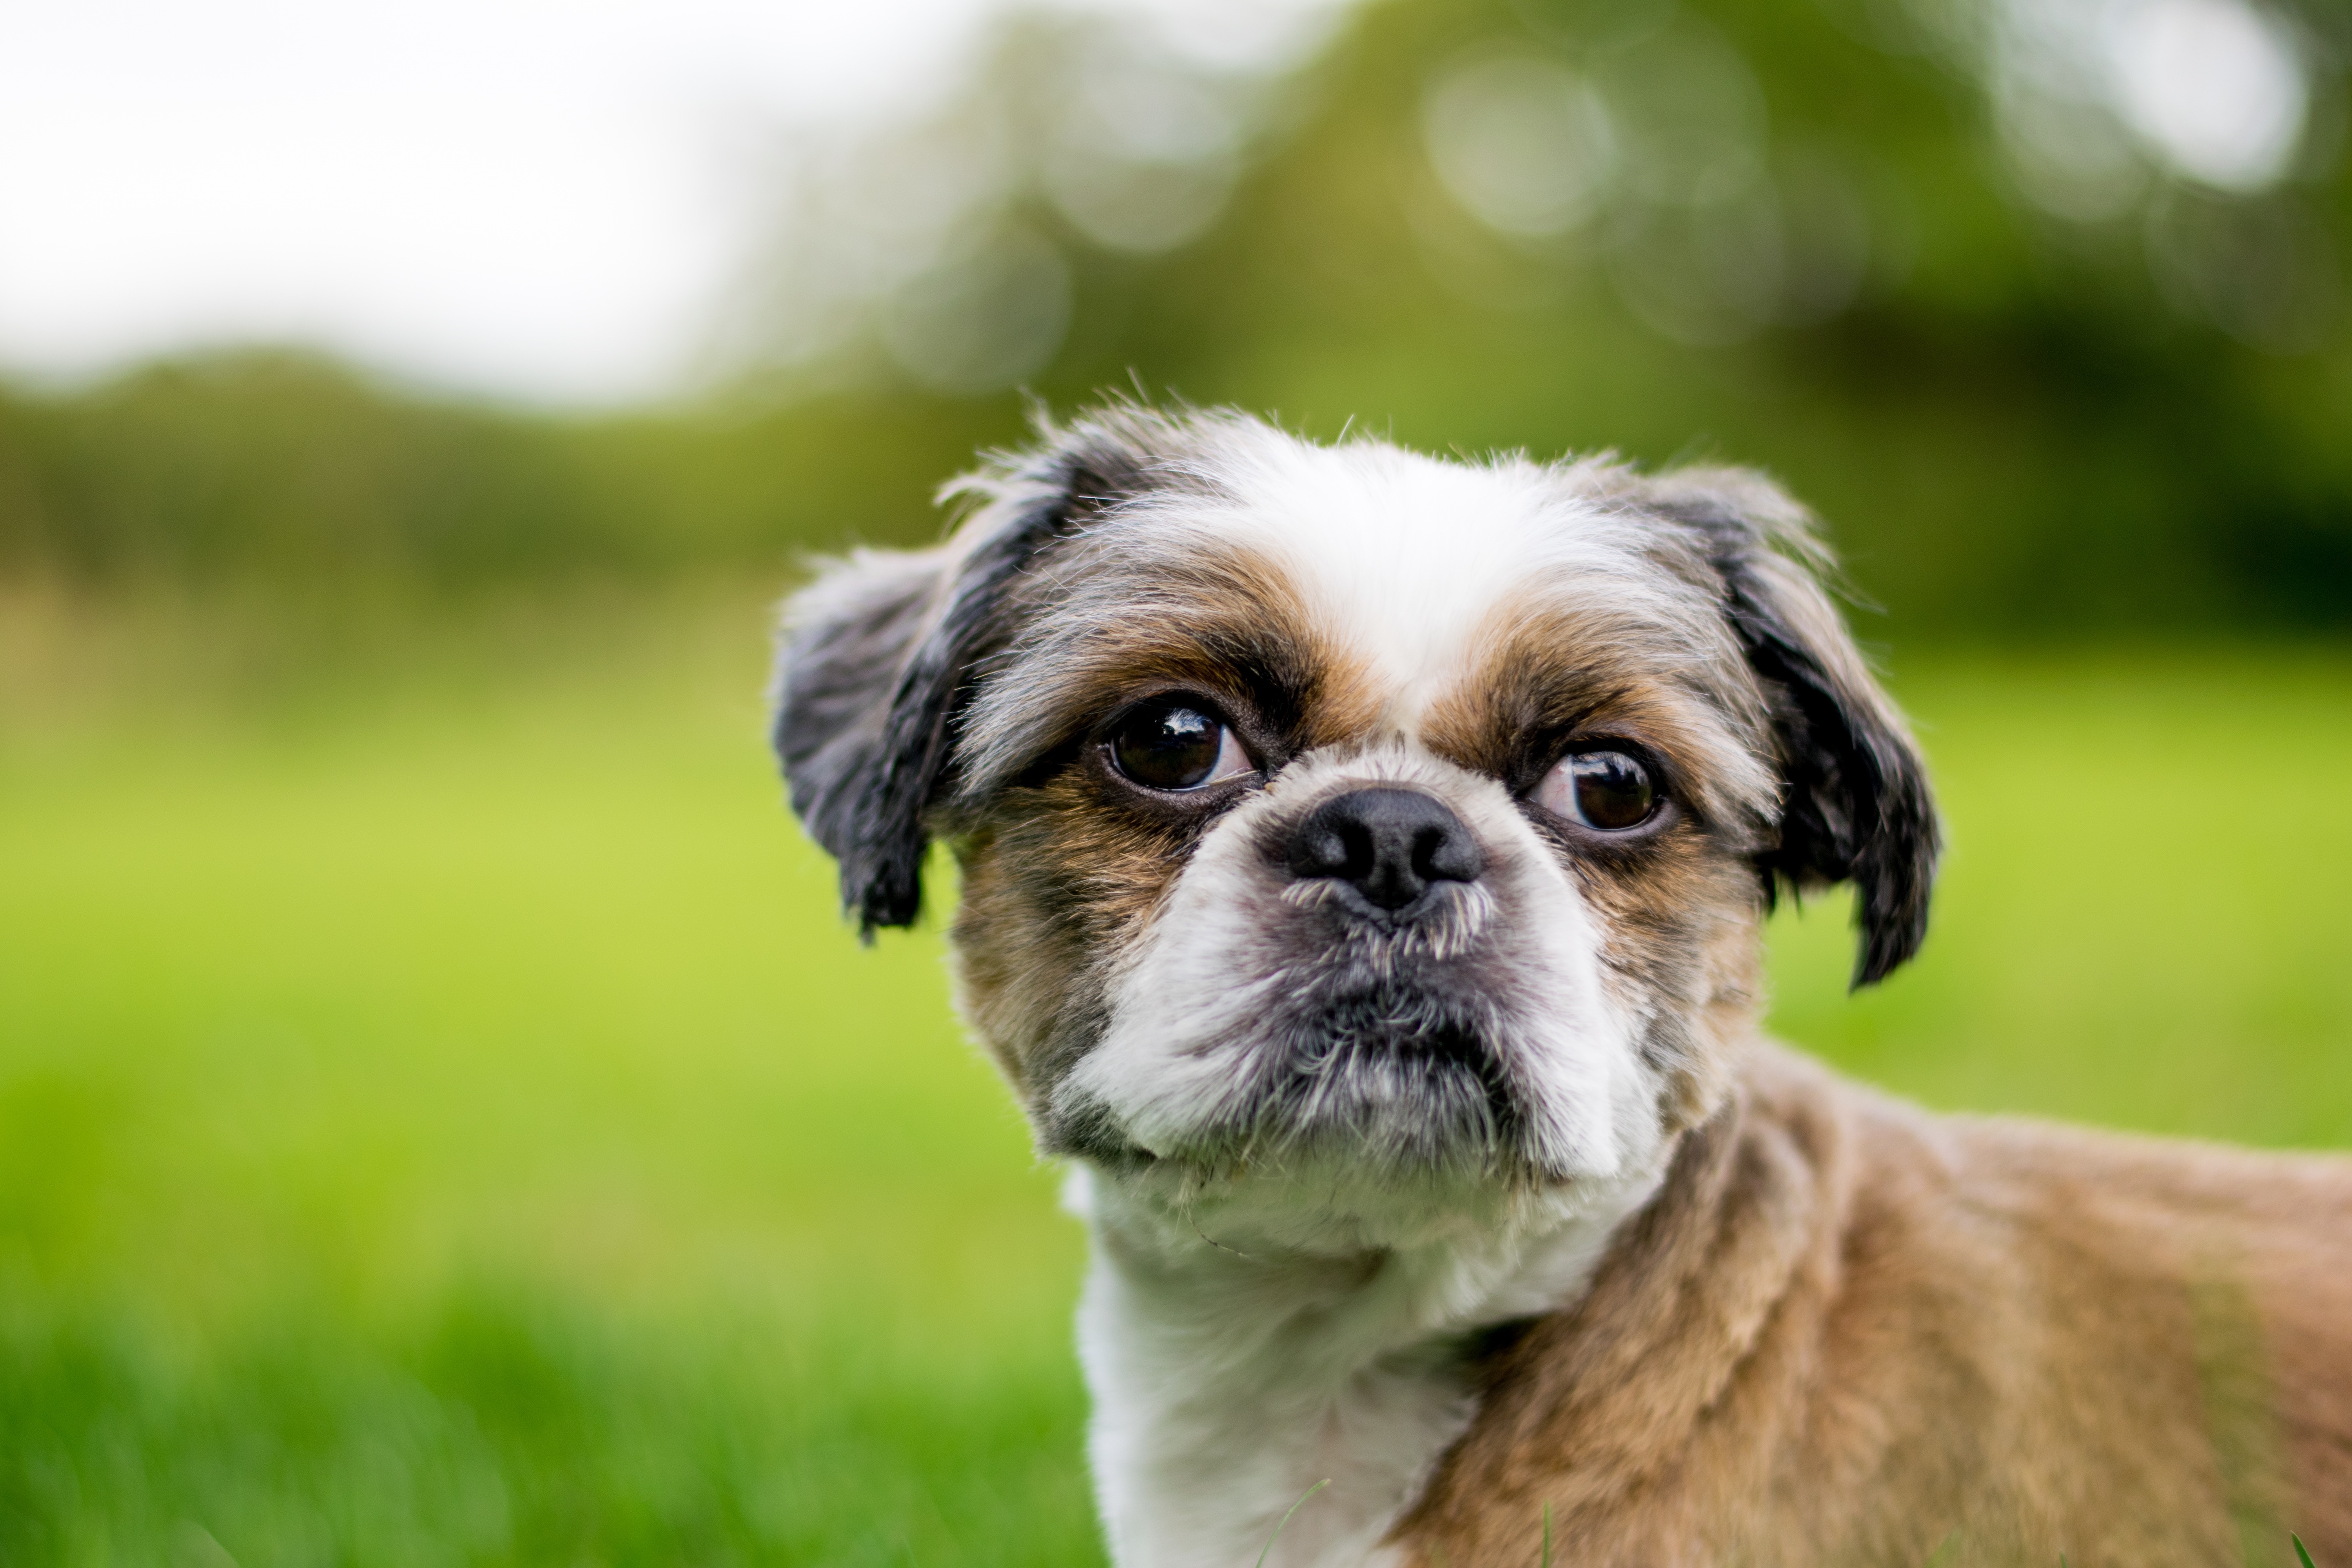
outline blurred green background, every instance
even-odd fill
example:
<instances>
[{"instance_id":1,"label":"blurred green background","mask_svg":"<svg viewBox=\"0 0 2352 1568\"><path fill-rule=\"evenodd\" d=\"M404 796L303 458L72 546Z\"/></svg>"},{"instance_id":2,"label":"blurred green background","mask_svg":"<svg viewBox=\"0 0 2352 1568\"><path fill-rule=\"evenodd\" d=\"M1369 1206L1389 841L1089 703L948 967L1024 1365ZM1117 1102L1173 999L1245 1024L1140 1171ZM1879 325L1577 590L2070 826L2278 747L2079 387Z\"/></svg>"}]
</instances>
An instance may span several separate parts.
<instances>
[{"instance_id":1,"label":"blurred green background","mask_svg":"<svg viewBox=\"0 0 2352 1568\"><path fill-rule=\"evenodd\" d=\"M1775 1027L1856 1073L1931 1102L2287 1146L2352 1146L2352 385L2343 12L2245 0L1392 0L1357 10L1282 69L1217 68L1112 15L1012 16L951 99L807 159L781 211L732 370L691 397L626 413L553 415L416 395L299 351L252 349L159 363L95 385L0 394L0 1562L33 1563L1093 1563L1068 1321L1081 1247L1005 1099L948 1018L936 931L858 946L836 920L830 871L783 814L760 738L768 608L810 551L932 537L929 493L983 446L1020 438L1026 395L1065 410L1106 385L1244 405L1328 437L1352 422L1424 447L1725 458L1767 466L1822 510L1937 768L1953 846L1927 952L1881 989L1849 1000L1841 900L1775 921Z\"/></svg>"}]
</instances>

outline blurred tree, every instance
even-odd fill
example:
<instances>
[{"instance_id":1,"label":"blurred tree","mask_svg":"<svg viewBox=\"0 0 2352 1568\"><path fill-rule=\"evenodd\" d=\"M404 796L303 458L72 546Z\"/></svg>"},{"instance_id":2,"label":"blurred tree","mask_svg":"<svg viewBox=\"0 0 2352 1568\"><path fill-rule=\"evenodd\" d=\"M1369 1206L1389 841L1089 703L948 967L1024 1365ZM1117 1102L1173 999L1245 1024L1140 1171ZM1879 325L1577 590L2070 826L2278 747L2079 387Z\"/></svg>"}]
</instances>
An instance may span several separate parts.
<instances>
[{"instance_id":1,"label":"blurred tree","mask_svg":"<svg viewBox=\"0 0 2352 1568\"><path fill-rule=\"evenodd\" d=\"M1824 512L1863 589L1916 631L2053 636L2115 627L2352 625L2352 340L2344 276L2352 194L2342 153L2352 16L2315 0L1382 0L1348 14L1310 59L1244 69L1106 16L1013 17L966 91L925 120L805 156L730 331L727 389L691 408L571 422L425 405L281 360L167 368L90 395L0 406L0 553L58 566L390 563L455 581L579 563L626 568L777 557L786 546L933 533L923 495L982 446L1018 436L1023 388L1064 409L1112 386L1267 409L1323 436L1351 421L1432 448L1618 449L1651 463L1699 455L1766 466Z\"/></svg>"},{"instance_id":2,"label":"blurred tree","mask_svg":"<svg viewBox=\"0 0 2352 1568\"><path fill-rule=\"evenodd\" d=\"M298 355L260 353L156 365L80 396L0 405L0 508L8 554L81 575L198 576L257 563L295 573L376 573L425 562L444 574L471 574L577 548L580 534L598 532L605 519L555 432L533 421L387 398L334 365Z\"/></svg>"},{"instance_id":3,"label":"blurred tree","mask_svg":"<svg viewBox=\"0 0 2352 1568\"><path fill-rule=\"evenodd\" d=\"M317 356L253 350L165 362L85 392L49 397L0 395L0 573L91 584L261 577L316 587L333 581L404 582L430 591L494 586L580 572L635 574L750 563L782 570L791 551L859 537L902 538L921 531L938 480L971 462L974 441L1018 435L1017 407L978 407L912 393L848 394L774 409L744 402L617 416L559 417L404 395Z\"/></svg>"}]
</instances>

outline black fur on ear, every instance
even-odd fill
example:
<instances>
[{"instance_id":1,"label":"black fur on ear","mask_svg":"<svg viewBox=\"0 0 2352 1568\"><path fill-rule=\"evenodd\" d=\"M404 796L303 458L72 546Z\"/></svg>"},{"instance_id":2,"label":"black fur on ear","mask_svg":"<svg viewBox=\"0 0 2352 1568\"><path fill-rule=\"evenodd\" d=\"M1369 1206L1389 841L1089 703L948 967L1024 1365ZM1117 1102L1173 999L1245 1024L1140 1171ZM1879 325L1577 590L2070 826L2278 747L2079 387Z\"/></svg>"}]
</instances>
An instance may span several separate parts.
<instances>
[{"instance_id":1,"label":"black fur on ear","mask_svg":"<svg viewBox=\"0 0 2352 1568\"><path fill-rule=\"evenodd\" d=\"M992 498L946 544L920 552L865 552L833 564L789 605L777 672L773 742L788 783L791 803L813 837L839 861L843 901L868 939L877 928L911 926L921 911L921 872L930 839L925 817L952 771L953 734L976 664L1010 637L1003 609L1008 590L1048 544L1145 485L1148 460L1117 438L1129 423L1097 420L1055 434L1036 455L1008 458L956 489Z\"/></svg>"},{"instance_id":2,"label":"black fur on ear","mask_svg":"<svg viewBox=\"0 0 2352 1568\"><path fill-rule=\"evenodd\" d=\"M1819 580L1834 568L1803 510L1771 483L1743 470L1685 470L1655 480L1653 507L1703 535L1710 564L1722 584L1722 608L1770 703L1782 781L1778 843L1758 858L1769 901L1782 883L1797 889L1850 880L1857 889L1858 951L1852 985L1873 984L1916 953L1925 938L1940 832L1924 760L1898 713L1871 675Z\"/></svg>"}]
</instances>

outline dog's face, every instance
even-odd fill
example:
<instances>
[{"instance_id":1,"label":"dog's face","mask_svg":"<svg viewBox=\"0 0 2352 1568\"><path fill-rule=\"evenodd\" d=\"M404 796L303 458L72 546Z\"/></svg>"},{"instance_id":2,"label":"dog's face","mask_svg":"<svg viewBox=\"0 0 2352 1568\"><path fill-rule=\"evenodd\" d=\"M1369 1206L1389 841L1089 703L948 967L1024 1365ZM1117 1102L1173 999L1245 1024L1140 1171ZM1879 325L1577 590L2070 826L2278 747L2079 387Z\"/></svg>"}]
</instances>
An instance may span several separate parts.
<instances>
[{"instance_id":1,"label":"dog's face","mask_svg":"<svg viewBox=\"0 0 2352 1568\"><path fill-rule=\"evenodd\" d=\"M913 919L928 837L949 839L963 873L954 931L965 1013L1024 1102L1044 1148L1118 1173L1201 1184L1246 1170L1356 1191L1569 1187L1653 1165L1678 1131L1707 1114L1759 1007L1759 926L1775 883L1859 882L1864 982L1905 959L1922 936L1936 827L1916 752L1809 573L1816 558L1797 509L1757 479L1721 472L1645 479L1611 464L1444 463L1370 442L1319 448L1236 416L1103 415L975 483L987 502L938 551L854 559L795 604L777 731L797 809L843 866L845 895L869 928Z\"/></svg>"}]
</instances>

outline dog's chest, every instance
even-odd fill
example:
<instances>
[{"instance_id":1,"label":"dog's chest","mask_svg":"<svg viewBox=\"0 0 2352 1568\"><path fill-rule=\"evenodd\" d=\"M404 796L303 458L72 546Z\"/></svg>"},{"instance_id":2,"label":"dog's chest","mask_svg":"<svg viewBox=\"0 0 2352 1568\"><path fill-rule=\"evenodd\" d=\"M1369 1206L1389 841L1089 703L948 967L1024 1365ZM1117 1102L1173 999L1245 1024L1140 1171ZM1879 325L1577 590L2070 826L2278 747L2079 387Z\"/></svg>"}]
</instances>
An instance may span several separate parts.
<instances>
[{"instance_id":1,"label":"dog's chest","mask_svg":"<svg viewBox=\"0 0 2352 1568\"><path fill-rule=\"evenodd\" d=\"M1397 1561L1382 1542L1475 1413L1469 1349L1488 1325L1559 1310L1581 1293L1615 1224L1647 1194L1648 1181L1629 1181L1602 1202L1541 1231L1346 1258L1284 1258L1240 1253L1202 1237L1172 1247L1165 1231L1148 1240L1093 1210L1097 1251L1079 1314L1079 1344L1095 1403L1089 1446L1099 1501L1118 1568L1249 1568L1265 1550L1266 1568L1363 1568Z\"/></svg>"},{"instance_id":2,"label":"dog's chest","mask_svg":"<svg viewBox=\"0 0 2352 1568\"><path fill-rule=\"evenodd\" d=\"M1081 1315L1081 1342L1096 1405L1089 1448L1118 1568L1248 1568L1265 1549L1267 1568L1357 1568L1391 1561L1380 1544L1437 1458L1470 1420L1475 1405L1451 1335L1381 1352L1359 1341L1349 1357L1336 1345L1307 1342L1322 1325L1311 1309L1280 1327L1253 1335L1234 1325L1185 1324L1137 1307L1123 1283L1096 1279Z\"/></svg>"}]
</instances>

